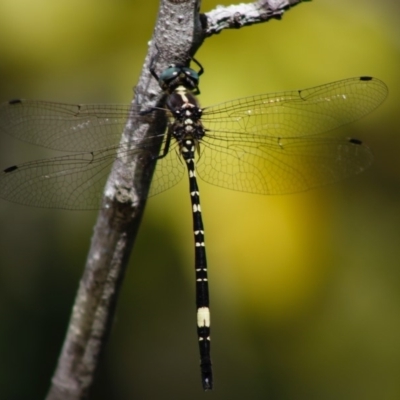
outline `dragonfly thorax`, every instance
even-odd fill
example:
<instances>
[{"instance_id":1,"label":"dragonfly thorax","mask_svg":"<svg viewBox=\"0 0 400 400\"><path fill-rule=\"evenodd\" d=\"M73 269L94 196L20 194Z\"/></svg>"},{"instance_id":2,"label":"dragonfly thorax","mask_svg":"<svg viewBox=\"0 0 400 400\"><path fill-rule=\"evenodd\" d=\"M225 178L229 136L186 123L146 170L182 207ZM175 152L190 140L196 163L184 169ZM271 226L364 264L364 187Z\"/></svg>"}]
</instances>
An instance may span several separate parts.
<instances>
[{"instance_id":1,"label":"dragonfly thorax","mask_svg":"<svg viewBox=\"0 0 400 400\"><path fill-rule=\"evenodd\" d=\"M201 110L198 102L196 98L192 92L182 85L180 85L171 93L167 96L166 103L167 107L171 112L175 118L183 118L190 113L196 113L200 119L201 115Z\"/></svg>"},{"instance_id":2,"label":"dragonfly thorax","mask_svg":"<svg viewBox=\"0 0 400 400\"><path fill-rule=\"evenodd\" d=\"M181 153L185 159L190 153L190 158L194 158L194 149L191 147L198 147L199 141L203 138L205 131L201 121L202 111L196 103L186 102L181 99L181 103L179 107L171 109L174 118L169 128L171 134L178 142L180 147ZM180 97L178 93L175 93L169 97L178 96L174 99L178 101Z\"/></svg>"}]
</instances>

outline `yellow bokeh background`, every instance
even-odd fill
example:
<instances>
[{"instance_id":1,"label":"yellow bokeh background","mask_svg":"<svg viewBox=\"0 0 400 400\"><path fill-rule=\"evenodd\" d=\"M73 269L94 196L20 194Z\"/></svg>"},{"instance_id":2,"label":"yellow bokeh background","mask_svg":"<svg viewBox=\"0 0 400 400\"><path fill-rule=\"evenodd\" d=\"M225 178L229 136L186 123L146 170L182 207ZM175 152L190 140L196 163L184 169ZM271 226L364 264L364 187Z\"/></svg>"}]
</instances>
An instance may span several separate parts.
<instances>
[{"instance_id":1,"label":"yellow bokeh background","mask_svg":"<svg viewBox=\"0 0 400 400\"><path fill-rule=\"evenodd\" d=\"M400 117L398 110L400 102L400 5L392 1L314 1L301 4L284 14L282 20L224 32L207 40L196 55L205 68L200 85L202 106L249 95L310 87L353 76L370 75L383 80L389 87L389 98L380 108L367 117L338 131L337 135L361 138L374 150L375 164L361 176L305 193L282 196L260 196L221 189L200 181L211 289L212 345L215 379L214 399L399 399L400 349ZM192 224L186 178L178 186L149 200L142 226L121 293L116 319L94 392L94 399L203 399L200 383L195 324ZM25 98L78 103L128 103L143 64L157 13L158 2L119 0L52 1L2 0L0 4L0 99ZM90 241L96 213L33 209L0 201L0 354L0 399L43 399L54 369ZM0 137L0 167L54 155L4 136ZM201 3L204 12L229 1L207 1Z\"/></svg>"}]
</instances>

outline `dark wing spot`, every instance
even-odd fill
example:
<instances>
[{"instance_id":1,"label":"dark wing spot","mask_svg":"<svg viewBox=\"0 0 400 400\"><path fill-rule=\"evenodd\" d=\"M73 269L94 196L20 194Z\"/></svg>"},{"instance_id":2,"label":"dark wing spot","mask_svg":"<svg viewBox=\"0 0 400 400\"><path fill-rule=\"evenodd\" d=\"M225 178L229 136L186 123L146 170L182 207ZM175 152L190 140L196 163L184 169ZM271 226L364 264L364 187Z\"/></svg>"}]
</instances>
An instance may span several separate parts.
<instances>
[{"instance_id":1,"label":"dark wing spot","mask_svg":"<svg viewBox=\"0 0 400 400\"><path fill-rule=\"evenodd\" d=\"M11 105L23 103L22 102L20 99L12 99L14 100L10 100L9 103Z\"/></svg>"},{"instance_id":2,"label":"dark wing spot","mask_svg":"<svg viewBox=\"0 0 400 400\"><path fill-rule=\"evenodd\" d=\"M3 170L5 171L2 172L7 173L12 172L18 169L18 166L14 165L14 166L9 167Z\"/></svg>"},{"instance_id":3,"label":"dark wing spot","mask_svg":"<svg viewBox=\"0 0 400 400\"><path fill-rule=\"evenodd\" d=\"M372 77L367 76L364 76L360 77L360 80L363 81L369 81L373 79Z\"/></svg>"},{"instance_id":4,"label":"dark wing spot","mask_svg":"<svg viewBox=\"0 0 400 400\"><path fill-rule=\"evenodd\" d=\"M358 139L352 138L349 139L349 143L350 143L358 145L362 145L362 141Z\"/></svg>"}]
</instances>

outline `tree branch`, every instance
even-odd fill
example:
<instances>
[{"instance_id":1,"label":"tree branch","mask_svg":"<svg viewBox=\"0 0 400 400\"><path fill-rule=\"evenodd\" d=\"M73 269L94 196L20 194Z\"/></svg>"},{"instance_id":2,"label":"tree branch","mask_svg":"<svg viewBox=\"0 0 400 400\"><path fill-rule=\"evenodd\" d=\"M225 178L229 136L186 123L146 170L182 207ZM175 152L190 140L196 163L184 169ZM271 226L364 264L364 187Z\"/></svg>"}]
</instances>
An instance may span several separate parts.
<instances>
[{"instance_id":1,"label":"tree branch","mask_svg":"<svg viewBox=\"0 0 400 400\"><path fill-rule=\"evenodd\" d=\"M205 36L211 36L219 33L224 29L237 29L259 23L266 22L271 19L281 19L284 12L290 8L302 2L313 0L261 0L257 2L227 6L227 7L220 6L213 10L205 14L206 20Z\"/></svg>"},{"instance_id":2,"label":"tree branch","mask_svg":"<svg viewBox=\"0 0 400 400\"><path fill-rule=\"evenodd\" d=\"M138 111L148 110L159 104L162 94L158 84L149 72L149 64L159 50L160 56L155 58L154 68L161 72L170 62L187 64L205 38L226 28L237 28L259 22L264 22L271 18L279 18L287 8L300 2L300 0L284 1L261 1L257 3L219 8L202 16L198 14L198 0L162 0L149 51L131 105L132 113L127 122L122 139L123 144L132 143L140 147L140 139L148 143L149 137L160 136L160 142L154 144L154 152L126 152L126 159L116 159L107 183L101 209L95 227L83 276L80 282L67 333L48 395L47 400L73 400L87 398L93 383L96 370L105 347L112 323L118 296L130 254L141 222L155 164L155 160L152 154L158 154L162 136L167 124L165 113L153 112L140 115Z\"/></svg>"}]
</instances>

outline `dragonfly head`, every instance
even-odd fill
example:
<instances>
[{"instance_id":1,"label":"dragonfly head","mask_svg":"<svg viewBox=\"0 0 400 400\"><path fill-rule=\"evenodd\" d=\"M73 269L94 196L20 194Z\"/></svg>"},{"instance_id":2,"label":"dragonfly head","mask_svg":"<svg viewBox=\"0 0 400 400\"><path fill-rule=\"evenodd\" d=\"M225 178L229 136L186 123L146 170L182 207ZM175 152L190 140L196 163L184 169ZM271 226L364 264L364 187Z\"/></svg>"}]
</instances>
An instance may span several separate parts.
<instances>
[{"instance_id":1,"label":"dragonfly head","mask_svg":"<svg viewBox=\"0 0 400 400\"><path fill-rule=\"evenodd\" d=\"M159 79L159 83L162 90L166 92L171 93L176 90L177 87L182 86L191 91L198 91L199 78L199 74L194 70L190 68L179 65L172 64L160 74Z\"/></svg>"}]
</instances>

